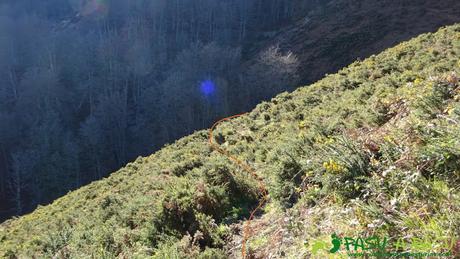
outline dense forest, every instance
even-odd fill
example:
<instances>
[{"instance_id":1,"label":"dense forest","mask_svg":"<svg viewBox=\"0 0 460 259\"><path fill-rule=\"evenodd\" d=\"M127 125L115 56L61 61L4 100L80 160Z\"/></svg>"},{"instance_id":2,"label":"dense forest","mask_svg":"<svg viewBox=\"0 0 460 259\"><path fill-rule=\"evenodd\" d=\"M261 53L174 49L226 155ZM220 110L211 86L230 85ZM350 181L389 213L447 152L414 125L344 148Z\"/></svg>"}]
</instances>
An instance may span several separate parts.
<instances>
[{"instance_id":1,"label":"dense forest","mask_svg":"<svg viewBox=\"0 0 460 259\"><path fill-rule=\"evenodd\" d=\"M173 0L67 0L22 0L0 3L0 220L31 211L38 204L46 204L71 190L105 176L141 155L149 154L175 139L210 125L216 118L247 110L260 101L282 91L291 89L297 82L298 59L291 53L282 51L275 45L265 48L243 69L244 53L259 36L274 30L296 19L299 13L304 13L314 4L326 1L254 0Z\"/></svg>"}]
</instances>

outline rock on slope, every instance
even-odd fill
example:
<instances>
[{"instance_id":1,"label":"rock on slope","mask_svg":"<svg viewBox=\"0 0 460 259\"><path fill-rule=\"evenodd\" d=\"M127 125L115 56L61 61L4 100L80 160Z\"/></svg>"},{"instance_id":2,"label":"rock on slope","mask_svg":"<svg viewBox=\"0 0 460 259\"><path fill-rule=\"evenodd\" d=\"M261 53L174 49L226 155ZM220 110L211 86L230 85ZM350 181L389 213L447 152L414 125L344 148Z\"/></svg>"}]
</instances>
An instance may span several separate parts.
<instances>
[{"instance_id":1,"label":"rock on slope","mask_svg":"<svg viewBox=\"0 0 460 259\"><path fill-rule=\"evenodd\" d=\"M215 134L216 142L251 165L264 180L270 192L270 202L253 223L253 231L248 243L248 254L257 258L269 257L274 258L312 256L314 240L327 240L335 232L339 237L376 235L389 238L388 250L414 250L411 241L416 237L429 242L423 249L431 251L458 251L460 227L460 145L458 138L460 131L460 25L454 25L433 33L425 34L363 61L357 62L314 84L289 93L280 94L270 102L260 104L249 114L218 126ZM243 170L209 147L205 130L186 137L148 157L139 159L107 178L70 193L48 206L39 208L31 214L0 224L0 256L8 258L155 258L216 258L239 257L241 241L240 224L257 203L257 183ZM404 247L396 247L395 240L405 240ZM315 251L320 258L326 251Z\"/></svg>"}]
</instances>

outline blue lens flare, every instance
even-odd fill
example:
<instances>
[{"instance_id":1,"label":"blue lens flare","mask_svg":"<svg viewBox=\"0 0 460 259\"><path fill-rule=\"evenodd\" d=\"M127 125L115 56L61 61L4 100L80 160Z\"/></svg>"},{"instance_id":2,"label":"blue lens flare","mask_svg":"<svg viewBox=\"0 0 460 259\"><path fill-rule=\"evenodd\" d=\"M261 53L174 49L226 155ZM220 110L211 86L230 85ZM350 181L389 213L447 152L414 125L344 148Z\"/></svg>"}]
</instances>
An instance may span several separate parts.
<instances>
[{"instance_id":1,"label":"blue lens flare","mask_svg":"<svg viewBox=\"0 0 460 259\"><path fill-rule=\"evenodd\" d=\"M211 95L215 92L216 88L215 83L211 80L205 80L200 83L200 89L203 95L204 94L205 96L209 96Z\"/></svg>"}]
</instances>

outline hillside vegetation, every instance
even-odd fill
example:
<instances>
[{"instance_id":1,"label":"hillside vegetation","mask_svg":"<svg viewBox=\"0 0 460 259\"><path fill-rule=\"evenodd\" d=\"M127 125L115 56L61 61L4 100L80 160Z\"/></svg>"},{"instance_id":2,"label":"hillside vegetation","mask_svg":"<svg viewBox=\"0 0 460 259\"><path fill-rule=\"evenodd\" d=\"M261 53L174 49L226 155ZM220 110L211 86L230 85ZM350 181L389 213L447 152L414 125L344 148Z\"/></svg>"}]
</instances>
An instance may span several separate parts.
<instances>
[{"instance_id":1,"label":"hillside vegetation","mask_svg":"<svg viewBox=\"0 0 460 259\"><path fill-rule=\"evenodd\" d=\"M452 241L460 239L460 145L458 137L460 133L460 25L455 25L416 38L363 61L358 61L312 85L279 95L270 102L260 104L249 114L220 125L215 132L215 141L231 153L250 164L264 180L270 192L270 202L254 222L248 252L254 257L292 257L311 256L313 240L326 239L334 233L340 236L388 236L391 241L399 239L409 241L414 237L430 241L432 246L423 248L430 251L458 250L460 244ZM211 149L207 141L207 131L200 131L164 148L149 157L140 158L107 178L79 189L28 215L2 223L0 230L0 257L19 258L144 258L223 258L240 256L241 224L258 201L257 182L244 171L221 154ZM406 247L391 247L402 251L411 250Z\"/></svg>"}]
</instances>

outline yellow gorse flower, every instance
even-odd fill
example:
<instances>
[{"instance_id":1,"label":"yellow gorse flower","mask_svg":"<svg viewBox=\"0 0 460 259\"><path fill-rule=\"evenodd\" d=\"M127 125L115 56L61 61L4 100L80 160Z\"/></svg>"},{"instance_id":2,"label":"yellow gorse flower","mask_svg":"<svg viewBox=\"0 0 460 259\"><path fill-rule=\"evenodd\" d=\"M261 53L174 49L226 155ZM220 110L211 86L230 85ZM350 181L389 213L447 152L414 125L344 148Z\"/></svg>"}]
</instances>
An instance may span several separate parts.
<instances>
[{"instance_id":1,"label":"yellow gorse flower","mask_svg":"<svg viewBox=\"0 0 460 259\"><path fill-rule=\"evenodd\" d=\"M323 166L326 170L327 171L331 173L341 173L345 171L345 168L342 166L337 162L331 159L328 161L323 163Z\"/></svg>"},{"instance_id":2,"label":"yellow gorse flower","mask_svg":"<svg viewBox=\"0 0 460 259\"><path fill-rule=\"evenodd\" d=\"M422 79L418 77L417 77L414 82L415 85L418 85L422 83L423 81L423 79Z\"/></svg>"}]
</instances>

